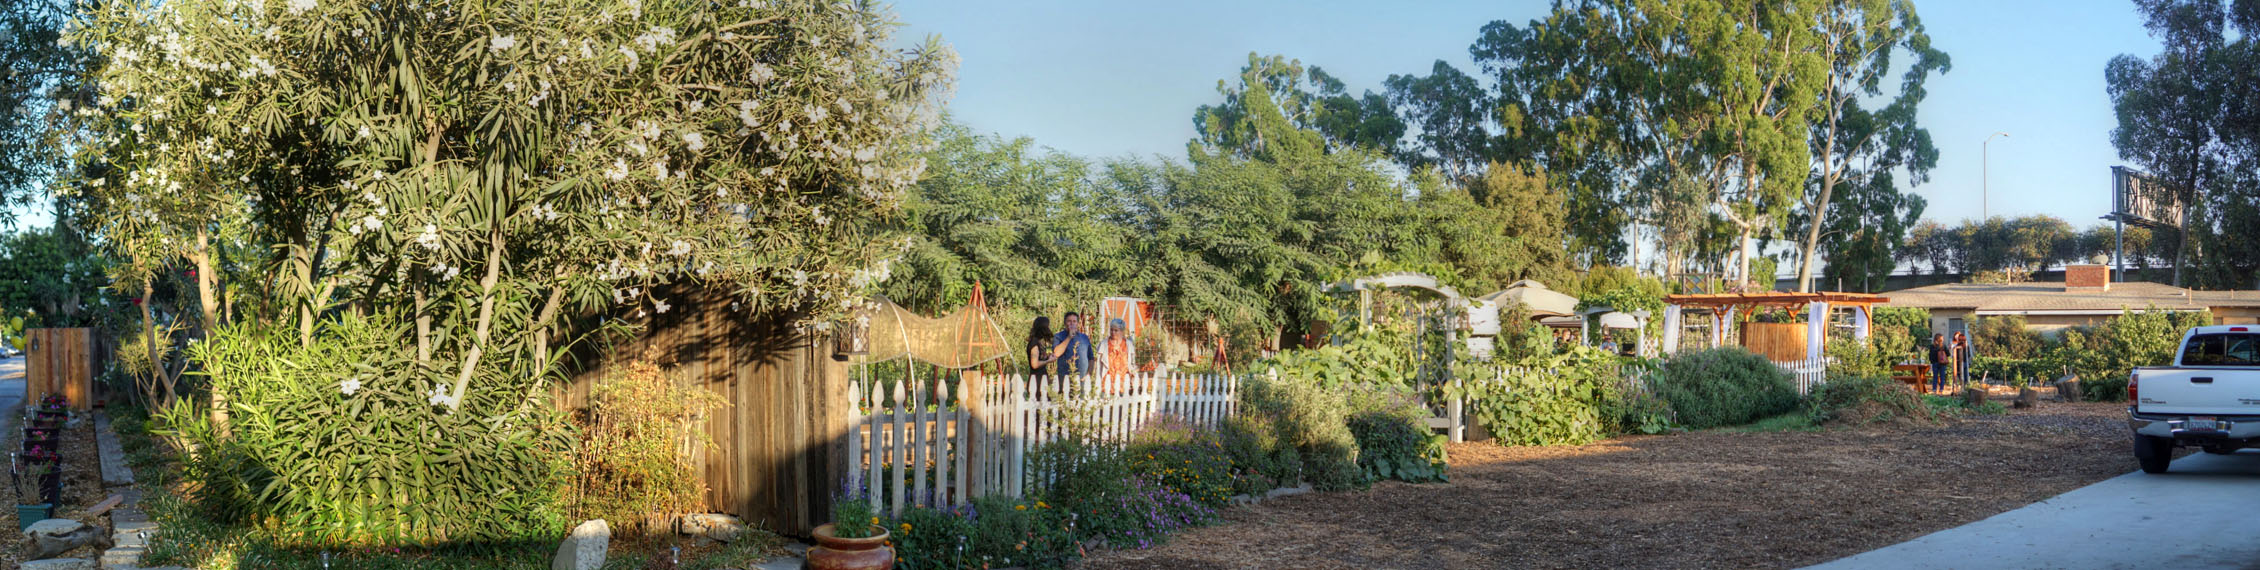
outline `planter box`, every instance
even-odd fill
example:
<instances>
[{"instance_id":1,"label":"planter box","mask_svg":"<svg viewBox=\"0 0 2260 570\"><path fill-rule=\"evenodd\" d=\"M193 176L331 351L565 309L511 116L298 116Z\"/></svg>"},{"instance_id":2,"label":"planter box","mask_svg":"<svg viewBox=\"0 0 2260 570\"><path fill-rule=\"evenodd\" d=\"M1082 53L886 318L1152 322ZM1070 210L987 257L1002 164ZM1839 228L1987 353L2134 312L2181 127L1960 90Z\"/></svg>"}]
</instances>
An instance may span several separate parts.
<instances>
[{"instance_id":1,"label":"planter box","mask_svg":"<svg viewBox=\"0 0 2260 570\"><path fill-rule=\"evenodd\" d=\"M52 452L59 453L59 440L51 438L42 440L23 440L22 445L23 451L28 454L32 452L35 447L46 452Z\"/></svg>"},{"instance_id":2,"label":"planter box","mask_svg":"<svg viewBox=\"0 0 2260 570\"><path fill-rule=\"evenodd\" d=\"M27 505L16 505L19 522L19 532L23 531L36 522L51 518L54 510L54 504Z\"/></svg>"}]
</instances>

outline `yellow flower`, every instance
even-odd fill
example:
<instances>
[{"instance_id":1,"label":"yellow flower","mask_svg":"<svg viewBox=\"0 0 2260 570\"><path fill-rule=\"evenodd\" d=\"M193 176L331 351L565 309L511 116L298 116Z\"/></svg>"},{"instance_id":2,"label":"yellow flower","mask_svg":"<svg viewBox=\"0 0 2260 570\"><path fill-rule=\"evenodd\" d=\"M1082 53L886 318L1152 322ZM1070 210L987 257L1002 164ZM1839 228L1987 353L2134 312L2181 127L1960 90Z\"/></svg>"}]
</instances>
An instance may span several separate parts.
<instances>
[{"instance_id":1,"label":"yellow flower","mask_svg":"<svg viewBox=\"0 0 2260 570\"><path fill-rule=\"evenodd\" d=\"M875 526L882 525L880 517L875 516L871 518L871 524Z\"/></svg>"},{"instance_id":2,"label":"yellow flower","mask_svg":"<svg viewBox=\"0 0 2260 570\"><path fill-rule=\"evenodd\" d=\"M1015 511L1025 511L1027 508L1027 506L1023 504L1021 505L1015 505Z\"/></svg>"},{"instance_id":3,"label":"yellow flower","mask_svg":"<svg viewBox=\"0 0 2260 570\"><path fill-rule=\"evenodd\" d=\"M1044 508L1048 508L1048 505L1042 501L1038 501L1037 506L1040 509Z\"/></svg>"},{"instance_id":4,"label":"yellow flower","mask_svg":"<svg viewBox=\"0 0 2260 570\"><path fill-rule=\"evenodd\" d=\"M910 532L912 529L912 525L908 523L904 523L899 526L903 532Z\"/></svg>"}]
</instances>

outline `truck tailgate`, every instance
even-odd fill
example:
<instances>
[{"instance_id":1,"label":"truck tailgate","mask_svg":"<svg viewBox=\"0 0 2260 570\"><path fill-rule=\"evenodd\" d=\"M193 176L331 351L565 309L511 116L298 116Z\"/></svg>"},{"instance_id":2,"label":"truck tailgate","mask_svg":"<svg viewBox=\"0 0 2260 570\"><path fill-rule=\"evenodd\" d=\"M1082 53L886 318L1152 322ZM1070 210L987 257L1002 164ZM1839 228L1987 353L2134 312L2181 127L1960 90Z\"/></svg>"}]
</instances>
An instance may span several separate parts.
<instances>
[{"instance_id":1,"label":"truck tailgate","mask_svg":"<svg viewBox=\"0 0 2260 570\"><path fill-rule=\"evenodd\" d=\"M2260 415L2260 369L2242 368L2144 368L2133 371L2137 384L2136 413L2148 414L2189 415Z\"/></svg>"}]
</instances>

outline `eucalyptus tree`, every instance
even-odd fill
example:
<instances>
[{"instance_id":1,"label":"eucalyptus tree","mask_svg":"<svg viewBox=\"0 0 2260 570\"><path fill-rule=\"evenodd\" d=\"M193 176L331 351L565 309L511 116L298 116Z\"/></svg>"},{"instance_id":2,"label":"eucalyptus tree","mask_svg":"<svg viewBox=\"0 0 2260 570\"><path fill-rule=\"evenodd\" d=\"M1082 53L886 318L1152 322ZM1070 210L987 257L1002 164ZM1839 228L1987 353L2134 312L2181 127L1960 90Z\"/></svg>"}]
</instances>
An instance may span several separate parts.
<instances>
[{"instance_id":1,"label":"eucalyptus tree","mask_svg":"<svg viewBox=\"0 0 2260 570\"><path fill-rule=\"evenodd\" d=\"M1357 96L1350 95L1345 84L1317 67L1278 55L1263 56L1251 52L1237 80L1220 80L1217 88L1224 100L1197 108L1192 120L1199 135L1196 144L1212 149L1224 149L1243 156L1271 144L1253 129L1257 112L1275 112L1294 128L1315 132L1323 149L1330 152L1354 148L1387 154L1395 152L1407 128L1384 96L1369 91ZM1247 99L1258 91L1268 100L1268 111L1260 111Z\"/></svg>"},{"instance_id":2,"label":"eucalyptus tree","mask_svg":"<svg viewBox=\"0 0 2260 570\"><path fill-rule=\"evenodd\" d=\"M1829 66L1819 96L1818 123L1809 140L1816 163L1813 176L1805 187L1799 220L1804 227L1797 270L1799 291L1811 292L1814 269L1826 236L1834 235L1829 250L1832 267L1863 267L1864 276L1874 277L1876 267L1889 271L1889 247L1901 239L1908 224L1920 215L1921 198L1901 195L1896 173L1906 173L1905 185L1923 183L1939 156L1927 130L1917 125L1918 106L1926 96L1925 82L1932 74L1943 74L1952 67L1946 54L1932 46L1912 3L1906 0L1830 0L1811 22ZM1885 80L1898 70L1898 83L1879 109L1869 110L1863 102L1885 98ZM1839 205L1855 208L1851 217L1830 218L1831 209ZM1840 183L1855 186L1841 196L1837 192ZM1897 54L1909 55L1913 61L1896 61ZM1856 257L1839 261L1838 256Z\"/></svg>"},{"instance_id":3,"label":"eucalyptus tree","mask_svg":"<svg viewBox=\"0 0 2260 570\"><path fill-rule=\"evenodd\" d=\"M1478 80L1446 62L1436 61L1429 75L1391 75L1384 81L1390 104L1410 123L1419 127L1419 133L1413 137L1413 143L1397 152L1398 161L1411 170L1434 166L1450 179L1463 182L1474 180L1488 163L1495 160L1528 161L1528 156L1500 157L1507 149L1492 149L1490 125L1495 123L1493 101Z\"/></svg>"},{"instance_id":4,"label":"eucalyptus tree","mask_svg":"<svg viewBox=\"0 0 2260 570\"><path fill-rule=\"evenodd\" d=\"M2105 78L2118 123L2111 136L2121 158L2157 177L2178 199L2193 208L2204 208L2208 199L2222 192L2214 186L2235 184L2234 172L2247 172L2260 163L2260 98L2252 95L2260 86L2260 39L2260 0L2139 0L2134 3L2154 36L2163 43L2163 51L2147 59L2129 54L2113 58L2105 67ZM2174 284L2182 284L2183 267L2191 265L2191 232L2185 221L2196 217L2185 212L2174 255Z\"/></svg>"},{"instance_id":5,"label":"eucalyptus tree","mask_svg":"<svg viewBox=\"0 0 2260 570\"><path fill-rule=\"evenodd\" d=\"M935 123L954 57L934 42L902 52L885 45L892 22L876 5L805 2L740 3L447 0L388 4L150 0L107 3L85 12L68 41L101 52L100 93L80 102L73 126L83 129L82 175L63 191L85 194L103 241L121 257L120 281L131 282L184 257L201 267L218 232L239 232L271 247L270 270L286 296L300 343L312 342L316 321L336 310L400 317L414 324L406 339L437 407L517 407L510 390L471 390L474 381L513 386L552 375L552 342L572 314L629 306L664 312L672 306L652 286L683 280L729 288L743 309L806 322L837 314L857 289L876 280L900 243L870 238L923 168L923 131ZM198 272L206 323L213 321L207 270ZM466 401L475 392L498 401Z\"/></svg>"}]
</instances>

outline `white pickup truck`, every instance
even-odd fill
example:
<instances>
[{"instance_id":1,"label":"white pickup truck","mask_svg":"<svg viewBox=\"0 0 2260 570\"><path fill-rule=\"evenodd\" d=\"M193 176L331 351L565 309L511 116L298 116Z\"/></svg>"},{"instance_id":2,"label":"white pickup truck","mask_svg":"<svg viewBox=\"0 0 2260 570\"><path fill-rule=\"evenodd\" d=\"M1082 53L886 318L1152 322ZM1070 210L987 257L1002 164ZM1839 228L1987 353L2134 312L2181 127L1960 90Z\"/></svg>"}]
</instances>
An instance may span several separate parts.
<instances>
[{"instance_id":1,"label":"white pickup truck","mask_svg":"<svg viewBox=\"0 0 2260 570\"><path fill-rule=\"evenodd\" d=\"M2134 453L2144 472L2165 473L2177 446L2195 446L2208 453L2227 454L2248 446L2260 446L2260 325L2198 326L2185 334L2172 367L2148 367L2132 369L2128 384L2130 423L2134 433Z\"/></svg>"}]
</instances>

